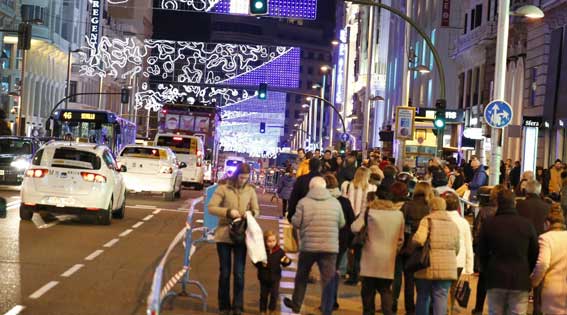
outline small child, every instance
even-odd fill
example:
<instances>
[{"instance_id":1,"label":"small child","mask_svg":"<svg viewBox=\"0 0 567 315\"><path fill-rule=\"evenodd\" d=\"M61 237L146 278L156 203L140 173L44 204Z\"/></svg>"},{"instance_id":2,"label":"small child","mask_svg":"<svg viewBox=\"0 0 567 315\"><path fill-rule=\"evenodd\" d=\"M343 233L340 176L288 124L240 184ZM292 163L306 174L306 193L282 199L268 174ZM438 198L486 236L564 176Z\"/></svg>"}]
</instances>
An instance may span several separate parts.
<instances>
[{"instance_id":1,"label":"small child","mask_svg":"<svg viewBox=\"0 0 567 315\"><path fill-rule=\"evenodd\" d=\"M260 296L260 314L265 315L268 308L268 297L270 297L269 306L270 314L275 314L275 310L277 305L277 301L279 297L279 289L282 270L281 266L289 266L292 261L278 245L276 235L273 231L267 231L263 234L267 252L267 263L258 262L256 266L258 270L258 278L260 282L261 291Z\"/></svg>"}]
</instances>

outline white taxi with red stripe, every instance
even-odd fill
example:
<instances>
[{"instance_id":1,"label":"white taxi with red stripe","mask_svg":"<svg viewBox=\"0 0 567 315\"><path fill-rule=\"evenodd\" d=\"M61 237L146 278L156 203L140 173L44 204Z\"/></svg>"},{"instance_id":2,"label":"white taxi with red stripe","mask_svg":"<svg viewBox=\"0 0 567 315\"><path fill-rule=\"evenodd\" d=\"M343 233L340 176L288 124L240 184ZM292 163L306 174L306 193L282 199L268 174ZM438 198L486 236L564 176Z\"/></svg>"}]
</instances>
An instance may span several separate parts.
<instances>
[{"instance_id":1,"label":"white taxi with red stripe","mask_svg":"<svg viewBox=\"0 0 567 315\"><path fill-rule=\"evenodd\" d=\"M170 148L138 145L127 145L120 153L118 159L118 165L127 169L123 174L127 191L132 192L140 192L163 193L166 200L173 200L180 197L182 186L183 174L181 169L185 168L187 164L178 161L176 156Z\"/></svg>"},{"instance_id":2,"label":"white taxi with red stripe","mask_svg":"<svg viewBox=\"0 0 567 315\"><path fill-rule=\"evenodd\" d=\"M126 197L123 177L108 147L93 144L62 142L49 142L37 151L33 158L30 166L27 170L21 188L21 199L20 216L22 220L30 220L34 212L46 212L56 214L75 214L81 216L95 216L101 224L110 224L112 217L119 218L124 218Z\"/></svg>"}]
</instances>

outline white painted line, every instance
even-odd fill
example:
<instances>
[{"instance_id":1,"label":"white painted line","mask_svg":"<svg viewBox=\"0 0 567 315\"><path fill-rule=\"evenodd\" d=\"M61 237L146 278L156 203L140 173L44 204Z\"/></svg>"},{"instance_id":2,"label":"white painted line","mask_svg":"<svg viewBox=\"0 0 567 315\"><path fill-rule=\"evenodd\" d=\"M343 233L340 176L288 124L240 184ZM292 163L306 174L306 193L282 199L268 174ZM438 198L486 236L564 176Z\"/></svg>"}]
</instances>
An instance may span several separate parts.
<instances>
[{"instance_id":1,"label":"white painted line","mask_svg":"<svg viewBox=\"0 0 567 315\"><path fill-rule=\"evenodd\" d=\"M152 214L156 215L160 213L161 211L161 209L158 209L154 211L153 210Z\"/></svg>"},{"instance_id":2,"label":"white painted line","mask_svg":"<svg viewBox=\"0 0 567 315\"><path fill-rule=\"evenodd\" d=\"M18 200L15 201L13 201L6 204L7 207L10 207L18 205L22 202Z\"/></svg>"},{"instance_id":3,"label":"white painted line","mask_svg":"<svg viewBox=\"0 0 567 315\"><path fill-rule=\"evenodd\" d=\"M283 270L282 273L282 278L286 278L295 279L296 273L295 271L291 271Z\"/></svg>"},{"instance_id":4,"label":"white painted line","mask_svg":"<svg viewBox=\"0 0 567 315\"><path fill-rule=\"evenodd\" d=\"M141 226L141 225L145 223L142 221L141 221L137 223L132 226L132 228L137 228Z\"/></svg>"},{"instance_id":5,"label":"white painted line","mask_svg":"<svg viewBox=\"0 0 567 315\"><path fill-rule=\"evenodd\" d=\"M12 199L20 199L20 196L11 196L13 197L9 197Z\"/></svg>"},{"instance_id":6,"label":"white painted line","mask_svg":"<svg viewBox=\"0 0 567 315\"><path fill-rule=\"evenodd\" d=\"M186 213L189 211L186 209L176 209L160 208L159 210L163 211L181 213ZM151 210L156 208L139 208L136 206L126 206L126 208L141 210ZM195 211L195 213L203 213L203 211Z\"/></svg>"},{"instance_id":7,"label":"white painted line","mask_svg":"<svg viewBox=\"0 0 567 315\"><path fill-rule=\"evenodd\" d=\"M39 289L29 296L30 299L37 299L44 295L44 294L57 285L58 285L59 282L57 281L51 281Z\"/></svg>"},{"instance_id":8,"label":"white painted line","mask_svg":"<svg viewBox=\"0 0 567 315\"><path fill-rule=\"evenodd\" d=\"M131 229L127 229L129 230L126 230L120 234L119 235L120 237L124 237L131 233L133 230Z\"/></svg>"},{"instance_id":9,"label":"white painted line","mask_svg":"<svg viewBox=\"0 0 567 315\"><path fill-rule=\"evenodd\" d=\"M79 270L85 265L81 264L76 264L63 273L62 272L61 277L69 277Z\"/></svg>"},{"instance_id":10,"label":"white painted line","mask_svg":"<svg viewBox=\"0 0 567 315\"><path fill-rule=\"evenodd\" d=\"M154 215L149 215L147 216L141 220L145 221L148 221L154 217Z\"/></svg>"},{"instance_id":11,"label":"white painted line","mask_svg":"<svg viewBox=\"0 0 567 315\"><path fill-rule=\"evenodd\" d=\"M25 307L21 305L16 305L6 313L3 315L16 315L20 313Z\"/></svg>"},{"instance_id":12,"label":"white painted line","mask_svg":"<svg viewBox=\"0 0 567 315\"><path fill-rule=\"evenodd\" d=\"M133 206L129 206L132 207L143 209L156 209L157 207L158 206L146 205L137 205Z\"/></svg>"},{"instance_id":13,"label":"white painted line","mask_svg":"<svg viewBox=\"0 0 567 315\"><path fill-rule=\"evenodd\" d=\"M287 253L286 255L291 259L293 260L297 260L298 258L298 254L296 253Z\"/></svg>"},{"instance_id":14,"label":"white painted line","mask_svg":"<svg viewBox=\"0 0 567 315\"><path fill-rule=\"evenodd\" d=\"M86 259L84 260L91 261L93 260L105 251L103 250L97 250L95 251L88 256L84 258Z\"/></svg>"},{"instance_id":15,"label":"white painted line","mask_svg":"<svg viewBox=\"0 0 567 315\"><path fill-rule=\"evenodd\" d=\"M282 282L284 281L280 282L280 288L289 289L293 289L294 287L294 282Z\"/></svg>"},{"instance_id":16,"label":"white painted line","mask_svg":"<svg viewBox=\"0 0 567 315\"><path fill-rule=\"evenodd\" d=\"M120 239L116 238L111 240L110 241L103 245L103 247L109 248L116 244L119 240Z\"/></svg>"},{"instance_id":17,"label":"white painted line","mask_svg":"<svg viewBox=\"0 0 567 315\"><path fill-rule=\"evenodd\" d=\"M274 208L278 207L278 205L268 204L261 204L258 206L263 207L270 207Z\"/></svg>"}]
</instances>

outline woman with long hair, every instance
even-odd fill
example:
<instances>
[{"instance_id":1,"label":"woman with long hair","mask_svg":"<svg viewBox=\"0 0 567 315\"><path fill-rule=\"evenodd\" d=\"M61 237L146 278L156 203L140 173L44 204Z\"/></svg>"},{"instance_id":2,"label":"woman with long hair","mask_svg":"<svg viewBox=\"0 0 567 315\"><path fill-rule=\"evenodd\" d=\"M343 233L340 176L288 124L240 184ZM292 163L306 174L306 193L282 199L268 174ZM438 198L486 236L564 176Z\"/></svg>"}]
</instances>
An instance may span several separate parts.
<instances>
[{"instance_id":1,"label":"woman with long hair","mask_svg":"<svg viewBox=\"0 0 567 315\"><path fill-rule=\"evenodd\" d=\"M241 315L243 311L244 301L244 274L246 258L246 247L245 243L234 243L230 236L230 225L233 220L244 220L247 215L258 216L260 211L255 186L248 183L251 171L249 164L244 163L239 165L234 174L216 189L208 205L210 213L219 217L219 223L215 233L215 242L216 242L220 268L218 288L218 296L219 310L221 315ZM231 266L234 279L232 305L230 295L230 286Z\"/></svg>"}]
</instances>

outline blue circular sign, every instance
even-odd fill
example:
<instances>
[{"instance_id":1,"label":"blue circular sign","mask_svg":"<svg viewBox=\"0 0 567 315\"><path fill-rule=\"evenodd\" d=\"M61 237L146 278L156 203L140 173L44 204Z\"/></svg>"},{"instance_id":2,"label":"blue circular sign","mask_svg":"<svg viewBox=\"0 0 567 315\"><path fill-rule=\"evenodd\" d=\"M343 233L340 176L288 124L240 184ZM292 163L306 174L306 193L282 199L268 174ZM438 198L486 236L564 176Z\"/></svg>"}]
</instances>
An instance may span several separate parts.
<instances>
[{"instance_id":1,"label":"blue circular sign","mask_svg":"<svg viewBox=\"0 0 567 315\"><path fill-rule=\"evenodd\" d=\"M494 128L503 128L509 125L513 118L513 111L511 105L504 101L493 101L486 106L484 112L484 119L488 125Z\"/></svg>"},{"instance_id":2,"label":"blue circular sign","mask_svg":"<svg viewBox=\"0 0 567 315\"><path fill-rule=\"evenodd\" d=\"M340 136L340 140L344 142L346 142L350 139L350 135L347 133L342 133Z\"/></svg>"}]
</instances>

